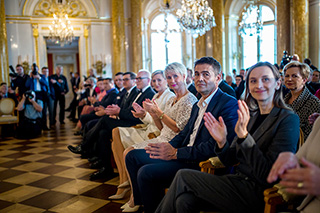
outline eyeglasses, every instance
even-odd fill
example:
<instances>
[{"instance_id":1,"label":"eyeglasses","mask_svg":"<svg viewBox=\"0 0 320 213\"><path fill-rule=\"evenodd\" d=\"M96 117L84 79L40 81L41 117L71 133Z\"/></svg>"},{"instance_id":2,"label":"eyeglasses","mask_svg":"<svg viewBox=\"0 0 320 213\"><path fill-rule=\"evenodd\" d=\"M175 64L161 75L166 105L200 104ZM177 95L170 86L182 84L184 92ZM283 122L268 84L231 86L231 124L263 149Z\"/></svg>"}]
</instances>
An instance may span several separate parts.
<instances>
[{"instance_id":1,"label":"eyeglasses","mask_svg":"<svg viewBox=\"0 0 320 213\"><path fill-rule=\"evenodd\" d=\"M148 79L148 77L140 77L136 78L137 81L141 81L143 79Z\"/></svg>"},{"instance_id":2,"label":"eyeglasses","mask_svg":"<svg viewBox=\"0 0 320 213\"><path fill-rule=\"evenodd\" d=\"M124 78L123 81L128 81L133 79L128 78Z\"/></svg>"}]
</instances>

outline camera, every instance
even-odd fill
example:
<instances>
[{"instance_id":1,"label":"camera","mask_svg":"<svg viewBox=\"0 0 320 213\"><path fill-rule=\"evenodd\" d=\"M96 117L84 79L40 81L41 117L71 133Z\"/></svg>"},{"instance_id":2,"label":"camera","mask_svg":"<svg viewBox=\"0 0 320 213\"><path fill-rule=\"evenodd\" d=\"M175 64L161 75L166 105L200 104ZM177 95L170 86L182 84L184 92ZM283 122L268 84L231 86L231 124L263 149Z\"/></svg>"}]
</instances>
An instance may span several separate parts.
<instances>
[{"instance_id":1,"label":"camera","mask_svg":"<svg viewBox=\"0 0 320 213\"><path fill-rule=\"evenodd\" d=\"M18 77L18 75L15 71L12 65L9 66L10 71L9 76L14 78L17 77Z\"/></svg>"},{"instance_id":2,"label":"camera","mask_svg":"<svg viewBox=\"0 0 320 213\"><path fill-rule=\"evenodd\" d=\"M38 67L35 62L34 64L33 62L32 67L32 75L38 75L39 74L38 71Z\"/></svg>"},{"instance_id":3,"label":"camera","mask_svg":"<svg viewBox=\"0 0 320 213\"><path fill-rule=\"evenodd\" d=\"M29 90L25 92L25 95L26 99L33 99L34 97L34 92L31 90Z\"/></svg>"}]
</instances>

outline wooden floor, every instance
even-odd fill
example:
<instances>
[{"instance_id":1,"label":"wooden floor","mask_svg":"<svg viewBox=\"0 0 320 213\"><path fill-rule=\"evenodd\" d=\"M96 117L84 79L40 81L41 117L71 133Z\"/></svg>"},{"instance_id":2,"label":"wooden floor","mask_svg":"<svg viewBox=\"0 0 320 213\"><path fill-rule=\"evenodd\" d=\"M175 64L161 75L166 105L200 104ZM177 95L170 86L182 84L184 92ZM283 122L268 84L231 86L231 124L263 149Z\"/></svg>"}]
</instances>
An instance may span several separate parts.
<instances>
[{"instance_id":1,"label":"wooden floor","mask_svg":"<svg viewBox=\"0 0 320 213\"><path fill-rule=\"evenodd\" d=\"M66 212L70 213L77 212L107 212L114 213L121 212L120 207L127 201L129 194L123 200L113 201L106 199L111 195L115 193L119 178L117 177L106 182L102 181L89 181L89 176L94 170L90 169L88 161L68 151L67 145L71 144L78 145L81 141L81 137L72 135L75 124L66 120L66 124L61 126L57 124L56 129L44 132L42 137L30 140L20 140L13 138L0 139L0 212Z\"/></svg>"}]
</instances>

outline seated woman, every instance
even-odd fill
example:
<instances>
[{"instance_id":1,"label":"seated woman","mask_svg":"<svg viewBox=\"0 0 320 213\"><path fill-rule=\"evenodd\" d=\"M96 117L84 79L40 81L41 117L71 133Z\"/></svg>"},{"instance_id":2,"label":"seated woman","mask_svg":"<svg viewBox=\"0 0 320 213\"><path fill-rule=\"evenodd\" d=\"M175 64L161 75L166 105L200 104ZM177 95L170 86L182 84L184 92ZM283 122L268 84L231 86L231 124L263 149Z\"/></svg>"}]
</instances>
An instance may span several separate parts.
<instances>
[{"instance_id":1,"label":"seated woman","mask_svg":"<svg viewBox=\"0 0 320 213\"><path fill-rule=\"evenodd\" d=\"M285 86L291 91L285 96L284 100L287 105L293 109L295 113L299 116L300 120L300 127L304 134L304 137L306 140L311 131L312 127L308 122L308 118L311 114L316 112L320 112L320 100L313 95L308 89L305 85L309 76L310 71L310 67L306 64L296 61L292 61L285 66L283 70L284 72L284 78Z\"/></svg>"},{"instance_id":2,"label":"seated woman","mask_svg":"<svg viewBox=\"0 0 320 213\"><path fill-rule=\"evenodd\" d=\"M281 179L280 184L284 186L286 191L290 193L301 195L306 195L303 201L298 208L299 211L306 213L312 213L320 211L320 156L318 153L320 146L319 140L320 134L320 119L317 119L309 136L307 140L297 153L287 152L280 153L270 172L267 180L270 183L276 182L278 178ZM315 116L314 114L312 117L318 117L319 113Z\"/></svg>"},{"instance_id":3,"label":"seated woman","mask_svg":"<svg viewBox=\"0 0 320 213\"><path fill-rule=\"evenodd\" d=\"M128 190L124 190L125 187L129 187L129 184L124 165L123 153L125 149L132 145L143 142L148 139L148 135L155 132L159 130L155 124L150 114L145 111L142 107L135 103L133 106L136 111L132 113L136 117L141 119L141 120L146 126L142 128L126 127L120 127L113 129L112 135L113 139L112 148L115 161L117 165L118 170L120 179L120 184L117 191L116 195L110 196L109 199L122 199L125 195ZM160 110L164 110L167 102L170 98L175 97L175 94L169 90L164 74L163 70L158 70L152 73L152 79L151 83L153 87L157 92L153 98L153 99L157 104Z\"/></svg>"},{"instance_id":4,"label":"seated woman","mask_svg":"<svg viewBox=\"0 0 320 213\"><path fill-rule=\"evenodd\" d=\"M230 174L219 176L188 169L179 170L174 179L167 193L155 212L198 212L201 210L211 210L226 212L263 212L264 204L263 193L264 189L270 187L266 180L268 174L279 153L285 151L295 152L299 136L299 118L292 110L288 109L283 101L280 86L281 82L279 73L275 67L268 62L260 62L250 68L247 76L246 87L246 102L239 100L238 120L235 127L236 136L232 143L227 143L226 134L227 136L226 127L223 120L220 116L217 121L210 113L205 113L204 119L206 127L217 143L215 151L219 158L225 166L231 166L239 163L234 174Z\"/></svg>"},{"instance_id":5,"label":"seated woman","mask_svg":"<svg viewBox=\"0 0 320 213\"><path fill-rule=\"evenodd\" d=\"M185 66L179 63L175 63L168 64L165 70L165 74L169 87L175 91L176 97L171 97L166 103L164 110L161 110L158 105L154 102L149 100L144 102L144 108L152 117L157 127L161 130L160 135L156 138L144 141L136 144L126 149L123 154L124 158L121 159L122 163L121 165L123 170L125 169L125 157L128 152L135 148L142 149L150 143L165 142L169 141L180 132L184 128L188 121L190 116L193 104L198 100L186 87L186 79L187 75ZM139 206L134 206L133 197L132 195L129 202L123 206L124 212L138 210ZM123 177L123 180L128 178L127 176Z\"/></svg>"}]
</instances>

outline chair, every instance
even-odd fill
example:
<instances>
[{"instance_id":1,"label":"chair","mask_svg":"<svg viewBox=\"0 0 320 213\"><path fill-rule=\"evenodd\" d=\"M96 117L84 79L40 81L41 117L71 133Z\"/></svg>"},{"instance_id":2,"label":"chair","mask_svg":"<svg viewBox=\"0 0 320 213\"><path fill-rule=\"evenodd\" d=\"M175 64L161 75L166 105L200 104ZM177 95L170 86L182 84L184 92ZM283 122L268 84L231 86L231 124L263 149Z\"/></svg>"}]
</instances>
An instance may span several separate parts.
<instances>
[{"instance_id":1,"label":"chair","mask_svg":"<svg viewBox=\"0 0 320 213\"><path fill-rule=\"evenodd\" d=\"M5 98L0 100L0 125L11 124L16 124L20 121L19 120L18 112L16 114L18 115L15 115L15 107L15 103L13 99L9 98Z\"/></svg>"},{"instance_id":2,"label":"chair","mask_svg":"<svg viewBox=\"0 0 320 213\"><path fill-rule=\"evenodd\" d=\"M18 115L15 115L15 103L13 99L9 98L4 98L0 100L0 125L13 124L18 124L19 122L19 115L18 111L16 114ZM0 129L0 135L2 135L1 132L1 126Z\"/></svg>"},{"instance_id":3,"label":"chair","mask_svg":"<svg viewBox=\"0 0 320 213\"><path fill-rule=\"evenodd\" d=\"M265 206L264 213L275 213L278 205L286 205L286 209L293 210L293 207L294 208L292 204L288 203L291 197L281 189L281 185L277 184L273 187L265 190L264 192L264 196ZM200 167L202 172L208 173L210 174L214 174L216 169L225 168L225 167L218 157L212 157L205 161L200 162L199 165ZM299 138L298 147L299 148L303 145L304 141L304 136L302 131L300 127L300 134Z\"/></svg>"}]
</instances>

